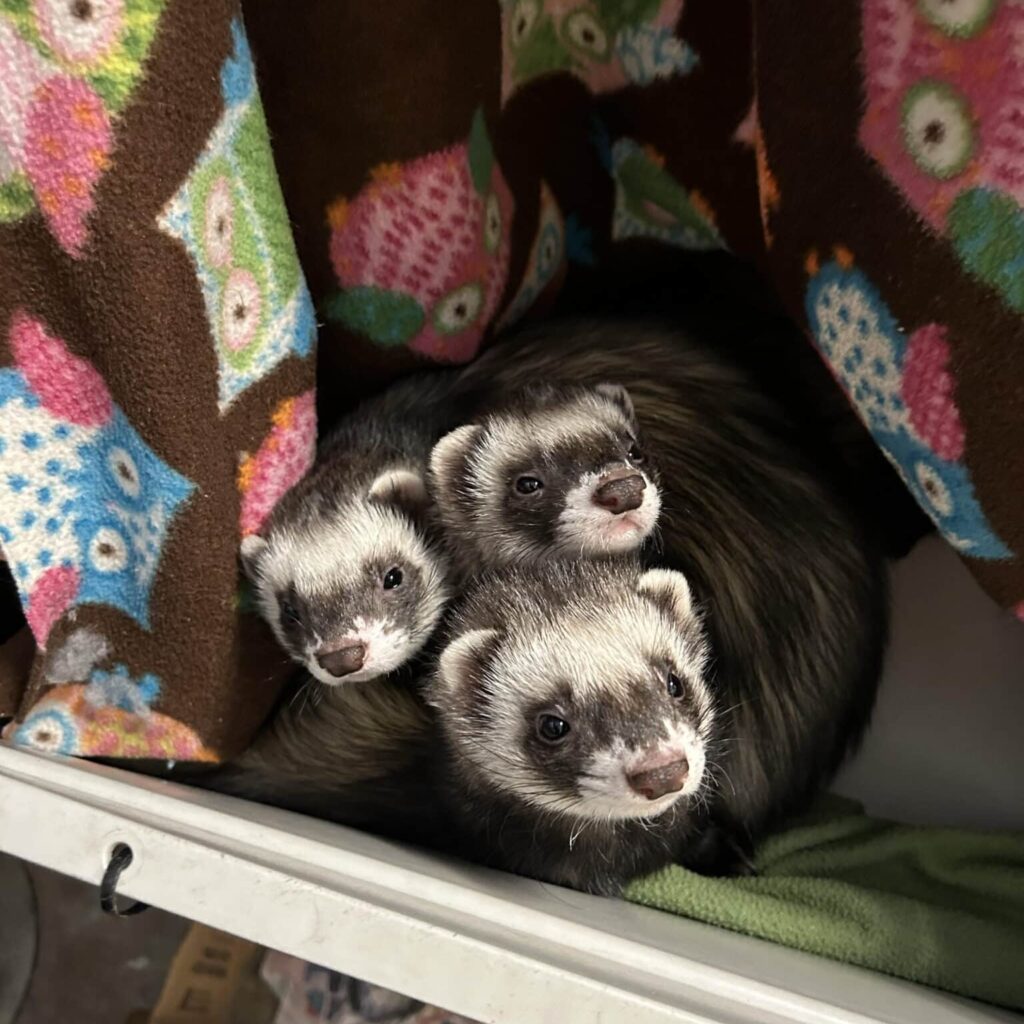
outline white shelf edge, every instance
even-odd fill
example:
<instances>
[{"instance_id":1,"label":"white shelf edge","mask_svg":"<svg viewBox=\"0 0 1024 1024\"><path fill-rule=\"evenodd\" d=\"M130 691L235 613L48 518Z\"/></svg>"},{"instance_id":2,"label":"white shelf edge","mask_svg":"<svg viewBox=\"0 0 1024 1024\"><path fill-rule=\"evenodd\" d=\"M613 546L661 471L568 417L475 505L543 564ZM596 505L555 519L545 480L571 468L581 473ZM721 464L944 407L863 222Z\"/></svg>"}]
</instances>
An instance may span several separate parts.
<instances>
[{"instance_id":1,"label":"white shelf edge","mask_svg":"<svg viewBox=\"0 0 1024 1024\"><path fill-rule=\"evenodd\" d=\"M432 1002L490 1024L550 1021L704 1024L966 1024L1021 1019L889 978L626 904L602 900L443 860L321 822L84 762L45 757L0 744L0 849L97 885L114 842L129 842L137 856L118 887L124 893L175 913Z\"/></svg>"}]
</instances>

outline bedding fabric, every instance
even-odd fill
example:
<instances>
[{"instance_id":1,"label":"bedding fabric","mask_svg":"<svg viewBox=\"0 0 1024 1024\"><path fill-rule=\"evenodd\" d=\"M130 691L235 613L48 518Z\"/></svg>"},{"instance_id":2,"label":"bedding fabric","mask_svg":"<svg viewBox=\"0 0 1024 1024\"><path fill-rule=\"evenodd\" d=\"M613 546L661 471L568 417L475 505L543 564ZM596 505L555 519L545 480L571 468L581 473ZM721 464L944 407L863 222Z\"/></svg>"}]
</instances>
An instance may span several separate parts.
<instances>
[{"instance_id":1,"label":"bedding fabric","mask_svg":"<svg viewBox=\"0 0 1024 1024\"><path fill-rule=\"evenodd\" d=\"M1019 969L1024 940L1024 835L902 825L868 817L856 802L830 796L811 813L765 841L756 857L757 877L722 879L703 877L674 866L630 885L627 899L806 951L999 1005L1024 1010L1024 977Z\"/></svg>"},{"instance_id":2,"label":"bedding fabric","mask_svg":"<svg viewBox=\"0 0 1024 1024\"><path fill-rule=\"evenodd\" d=\"M509 0L439 6L423 0L396 5L210 0L0 0L0 541L24 621L0 656L0 715L15 716L5 735L35 748L91 756L217 761L241 749L277 698L288 668L237 583L236 549L311 462L318 424L416 364L468 362L500 327L543 313L566 281L587 281L616 253L643 242L701 254L725 249L761 267L915 497L996 601L1024 618L1024 329L1024 8L1007 0L952 4L892 0L834 3L685 0Z\"/></svg>"}]
</instances>

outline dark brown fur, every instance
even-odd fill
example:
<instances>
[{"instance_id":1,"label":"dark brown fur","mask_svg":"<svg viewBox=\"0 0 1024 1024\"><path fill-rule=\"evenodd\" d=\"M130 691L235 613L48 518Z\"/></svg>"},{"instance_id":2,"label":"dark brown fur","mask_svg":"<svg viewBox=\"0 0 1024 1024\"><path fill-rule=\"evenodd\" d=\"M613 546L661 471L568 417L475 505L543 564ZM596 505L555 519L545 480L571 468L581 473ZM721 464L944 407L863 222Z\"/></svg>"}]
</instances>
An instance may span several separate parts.
<instances>
[{"instance_id":1,"label":"dark brown fur","mask_svg":"<svg viewBox=\"0 0 1024 1024\"><path fill-rule=\"evenodd\" d=\"M190 780L201 786L383 834L429 842L437 809L434 781L438 740L433 714L418 695L415 686L407 675L327 688L310 679L282 704L249 749L234 761Z\"/></svg>"},{"instance_id":2,"label":"dark brown fur","mask_svg":"<svg viewBox=\"0 0 1024 1024\"><path fill-rule=\"evenodd\" d=\"M248 752L233 763L193 780L201 786L243 796L437 849L501 869L595 893L616 895L627 880L688 857L688 839L696 852L714 828L703 813L703 800L682 801L655 819L608 821L577 818L540 809L503 790L460 754L455 732L477 731L486 745L488 710L468 678L463 689L464 707L449 701L438 714L429 709L412 682L388 680L301 692L284 704ZM477 581L453 620L447 635L453 639L473 629L497 626L520 633L536 627L551 611L575 601L613 601L618 592L633 585L639 572L631 559L607 563L565 563L526 575L510 571ZM665 703L650 687L645 700L636 682L589 708L576 708L575 729L601 745L609 729L634 741L658 737ZM577 748L561 785L571 787L590 750ZM696 648L704 644L698 621L678 625ZM684 701L679 713L694 713ZM523 706L524 721L530 719L530 707Z\"/></svg>"},{"instance_id":3,"label":"dark brown fur","mask_svg":"<svg viewBox=\"0 0 1024 1024\"><path fill-rule=\"evenodd\" d=\"M750 842L823 785L864 730L872 706L887 629L883 566L853 516L806 455L804 440L777 404L754 387L717 344L713 349L682 332L628 321L600 324L557 323L497 347L464 373L462 400L481 411L517 386L562 379L577 385L610 381L627 385L642 425L644 443L659 463L665 501L660 542L651 555L685 571L705 611L714 659L709 678L721 711L721 742L714 756L724 771L708 819L655 831L628 822L609 831L584 829L569 855L565 824L499 792L454 763L435 718L410 687L390 681L332 691L314 706L300 697L240 764L219 770L206 784L466 856L509 870L598 892L615 892L629 878L676 858L700 870L733 869ZM704 324L693 328L704 339Z\"/></svg>"},{"instance_id":4,"label":"dark brown fur","mask_svg":"<svg viewBox=\"0 0 1024 1024\"><path fill-rule=\"evenodd\" d=\"M803 802L828 780L866 727L875 694L888 625L884 567L862 528L809 461L788 417L729 361L677 327L614 320L601 322L567 321L522 334L490 352L465 371L459 386L475 397L481 412L504 394L537 381L567 381L573 386L610 382L624 385L633 399L643 441L660 468L663 500L659 539L652 560L684 571L705 608L714 661L713 686L730 719L723 728L728 744L717 811L744 843Z\"/></svg>"}]
</instances>

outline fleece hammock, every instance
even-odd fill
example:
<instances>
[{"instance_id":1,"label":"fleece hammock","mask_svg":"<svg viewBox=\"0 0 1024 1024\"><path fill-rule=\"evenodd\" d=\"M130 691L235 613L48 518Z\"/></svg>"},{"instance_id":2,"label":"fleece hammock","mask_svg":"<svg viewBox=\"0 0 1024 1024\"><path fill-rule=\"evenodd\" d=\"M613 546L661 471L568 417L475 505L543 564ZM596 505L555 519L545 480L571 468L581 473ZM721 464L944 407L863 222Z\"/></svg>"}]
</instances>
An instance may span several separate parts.
<instances>
[{"instance_id":1,"label":"fleece hammock","mask_svg":"<svg viewBox=\"0 0 1024 1024\"><path fill-rule=\"evenodd\" d=\"M975 831L903 825L867 817L858 803L832 796L822 801L815 811L766 840L756 856L757 876L734 879L706 878L674 866L632 884L626 895L631 900L774 942L999 1005L1024 1011L1024 833Z\"/></svg>"}]
</instances>

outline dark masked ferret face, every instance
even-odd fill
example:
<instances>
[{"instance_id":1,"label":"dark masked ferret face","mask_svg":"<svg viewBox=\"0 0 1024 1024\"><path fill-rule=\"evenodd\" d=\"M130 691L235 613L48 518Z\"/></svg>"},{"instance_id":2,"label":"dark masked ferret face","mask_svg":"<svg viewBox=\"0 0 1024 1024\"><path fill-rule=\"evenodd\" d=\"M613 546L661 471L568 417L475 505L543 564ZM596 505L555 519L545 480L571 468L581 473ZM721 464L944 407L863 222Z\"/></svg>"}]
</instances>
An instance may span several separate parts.
<instances>
[{"instance_id":1,"label":"dark masked ferret face","mask_svg":"<svg viewBox=\"0 0 1024 1024\"><path fill-rule=\"evenodd\" d=\"M357 494L332 502L304 504L302 516L288 516L287 509L276 511L264 536L248 536L242 546L243 563L256 588L259 607L283 647L317 679L326 684L366 681L389 673L407 662L420 651L439 621L447 600L446 565L439 551L427 541L409 510L411 504L426 500L423 480L414 474L400 470L382 474L366 495Z\"/></svg>"},{"instance_id":2,"label":"dark masked ferret face","mask_svg":"<svg viewBox=\"0 0 1024 1024\"><path fill-rule=\"evenodd\" d=\"M502 574L479 585L492 590L493 606L485 618L503 624L497 628L472 628L472 607L481 597L470 597L470 615L458 616L429 691L462 773L538 809L596 820L653 818L708 787L709 754L716 713L704 677L707 644L684 577L678 572L592 563L606 578L595 585L579 578L578 563L556 566L539 580L536 573ZM577 595L559 605L546 600L544 586ZM500 594L526 590L526 601L513 608Z\"/></svg>"},{"instance_id":3,"label":"dark masked ferret face","mask_svg":"<svg viewBox=\"0 0 1024 1024\"><path fill-rule=\"evenodd\" d=\"M594 557L636 550L656 527L661 501L657 476L643 447L628 391L616 384L591 387L551 387L522 392L508 407L452 432L438 442L431 456L431 487L455 548L470 543L487 566L527 563L551 557Z\"/></svg>"}]
</instances>

